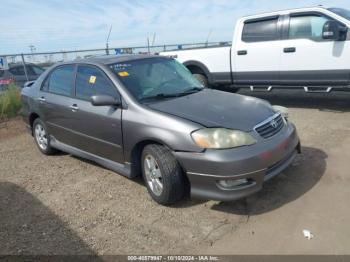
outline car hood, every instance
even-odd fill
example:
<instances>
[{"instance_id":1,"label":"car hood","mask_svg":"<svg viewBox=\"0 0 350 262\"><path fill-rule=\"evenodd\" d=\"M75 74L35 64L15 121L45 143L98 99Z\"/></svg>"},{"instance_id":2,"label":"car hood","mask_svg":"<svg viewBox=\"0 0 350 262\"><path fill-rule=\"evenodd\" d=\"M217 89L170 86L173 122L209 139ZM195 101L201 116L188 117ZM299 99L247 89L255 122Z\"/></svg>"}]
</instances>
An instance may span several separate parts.
<instances>
[{"instance_id":1,"label":"car hood","mask_svg":"<svg viewBox=\"0 0 350 262\"><path fill-rule=\"evenodd\" d=\"M263 100L251 97L216 90L206 89L205 90L186 96L159 101L147 105L152 109L187 119L200 124L206 127L221 127L246 131L251 131L254 126L271 116L275 113L270 104Z\"/></svg>"}]
</instances>

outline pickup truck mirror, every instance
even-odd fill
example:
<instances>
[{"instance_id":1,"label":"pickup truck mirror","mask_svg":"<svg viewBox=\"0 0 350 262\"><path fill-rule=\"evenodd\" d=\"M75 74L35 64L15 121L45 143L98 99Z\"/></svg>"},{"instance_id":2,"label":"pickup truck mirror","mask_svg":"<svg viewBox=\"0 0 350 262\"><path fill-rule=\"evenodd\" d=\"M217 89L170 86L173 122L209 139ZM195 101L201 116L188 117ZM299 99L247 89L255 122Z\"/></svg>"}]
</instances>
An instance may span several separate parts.
<instances>
[{"instance_id":1,"label":"pickup truck mirror","mask_svg":"<svg viewBox=\"0 0 350 262\"><path fill-rule=\"evenodd\" d=\"M344 26L340 23L336 21L332 20L331 20L329 21L328 21L324 24L323 29L322 35L323 39L333 40L338 41L342 41L346 40L348 28Z\"/></svg>"},{"instance_id":2,"label":"pickup truck mirror","mask_svg":"<svg viewBox=\"0 0 350 262\"><path fill-rule=\"evenodd\" d=\"M113 106L117 107L121 105L121 102L117 100L113 97L108 95L94 95L96 96L92 96L90 102L91 100L91 104L95 106Z\"/></svg>"}]
</instances>

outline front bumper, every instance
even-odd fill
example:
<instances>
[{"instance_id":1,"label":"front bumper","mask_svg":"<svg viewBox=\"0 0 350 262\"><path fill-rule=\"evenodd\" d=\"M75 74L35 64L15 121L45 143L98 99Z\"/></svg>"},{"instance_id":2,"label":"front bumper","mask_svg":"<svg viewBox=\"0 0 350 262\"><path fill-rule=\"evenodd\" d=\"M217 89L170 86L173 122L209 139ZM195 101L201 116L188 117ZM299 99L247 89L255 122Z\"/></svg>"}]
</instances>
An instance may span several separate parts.
<instances>
[{"instance_id":1,"label":"front bumper","mask_svg":"<svg viewBox=\"0 0 350 262\"><path fill-rule=\"evenodd\" d=\"M230 201L246 197L262 189L263 183L273 177L279 174L292 163L297 153L300 153L300 144L296 129L293 124L289 123L277 134L270 139L264 139L255 134L258 141L255 145L244 147L225 150L207 150L203 153L177 152L174 153L176 157L184 169L191 184L191 196L198 198L209 199L223 201ZM218 181L232 181L230 180L243 181L247 182L232 187L224 186Z\"/></svg>"}]
</instances>

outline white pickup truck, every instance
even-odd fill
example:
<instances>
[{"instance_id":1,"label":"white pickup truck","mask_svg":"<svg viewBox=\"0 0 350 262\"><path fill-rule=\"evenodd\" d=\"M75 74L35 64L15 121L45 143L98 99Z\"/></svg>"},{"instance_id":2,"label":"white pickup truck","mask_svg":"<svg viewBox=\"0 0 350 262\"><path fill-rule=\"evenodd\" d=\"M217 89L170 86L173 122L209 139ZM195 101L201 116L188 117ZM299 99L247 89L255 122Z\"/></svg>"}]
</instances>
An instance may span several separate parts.
<instances>
[{"instance_id":1,"label":"white pickup truck","mask_svg":"<svg viewBox=\"0 0 350 262\"><path fill-rule=\"evenodd\" d=\"M344 90L350 90L350 34L348 29L350 25L350 11L342 8L326 8L322 6L279 11L240 18L237 23L232 42L232 46L222 46L161 52L161 55L173 57L185 65L203 84L219 87L229 87L234 89L247 87L254 91L269 91L273 88L294 88L301 87L307 92L329 92L333 89Z\"/></svg>"}]
</instances>

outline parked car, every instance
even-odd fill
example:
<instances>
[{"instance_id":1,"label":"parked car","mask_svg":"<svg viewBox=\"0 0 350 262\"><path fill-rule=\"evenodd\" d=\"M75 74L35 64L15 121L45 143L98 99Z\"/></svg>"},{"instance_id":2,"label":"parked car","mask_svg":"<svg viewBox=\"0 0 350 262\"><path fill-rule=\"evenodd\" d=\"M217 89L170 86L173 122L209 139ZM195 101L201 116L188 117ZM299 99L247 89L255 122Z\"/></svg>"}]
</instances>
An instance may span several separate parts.
<instances>
[{"instance_id":1,"label":"parked car","mask_svg":"<svg viewBox=\"0 0 350 262\"><path fill-rule=\"evenodd\" d=\"M205 85L211 85L218 88L230 86L232 89L249 88L253 91L270 91L274 88L302 88L307 92L329 92L333 89L350 91L350 81L350 37L348 31L350 24L350 11L340 8L327 8L318 5L317 7L294 9L267 13L244 17L238 20L234 34L231 46L193 49L164 52L160 54L175 58L182 63Z\"/></svg>"},{"instance_id":2,"label":"parked car","mask_svg":"<svg viewBox=\"0 0 350 262\"><path fill-rule=\"evenodd\" d=\"M37 79L44 71L44 69L36 65L30 63L26 63L26 67L28 78L28 80L26 77L24 67L22 63L17 63L15 64L9 64L9 69L4 70L0 70L0 89L5 89L11 82L15 82L18 86L22 88L27 81L33 81Z\"/></svg>"},{"instance_id":3,"label":"parked car","mask_svg":"<svg viewBox=\"0 0 350 262\"><path fill-rule=\"evenodd\" d=\"M23 117L40 151L45 154L52 154L58 149L96 162L127 177L132 178L142 173L149 192L153 199L161 204L173 203L183 198L189 186L193 197L226 201L245 197L260 190L264 182L278 174L289 165L300 150L300 144L295 126L287 120L284 110L278 107L272 107L268 102L255 98L204 88L182 64L173 59L158 56L129 55L123 56L89 58L69 63L61 63L47 71L30 87L22 89Z\"/></svg>"}]
</instances>

